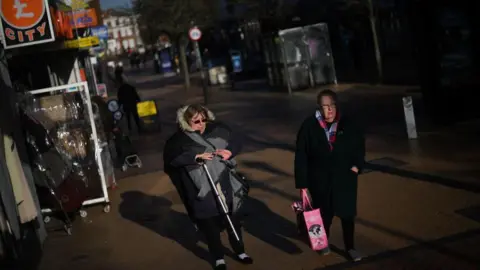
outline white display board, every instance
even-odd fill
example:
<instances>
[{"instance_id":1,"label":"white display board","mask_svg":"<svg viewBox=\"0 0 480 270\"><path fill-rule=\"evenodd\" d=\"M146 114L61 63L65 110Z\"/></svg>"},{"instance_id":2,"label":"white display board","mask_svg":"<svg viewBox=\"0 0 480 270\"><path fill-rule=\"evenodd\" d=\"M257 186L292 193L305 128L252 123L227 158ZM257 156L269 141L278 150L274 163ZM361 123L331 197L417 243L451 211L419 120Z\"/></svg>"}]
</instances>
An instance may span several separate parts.
<instances>
[{"instance_id":1,"label":"white display board","mask_svg":"<svg viewBox=\"0 0 480 270\"><path fill-rule=\"evenodd\" d=\"M94 141L95 155L95 160L97 164L99 176L100 177L102 192L102 197L97 198L84 201L82 206L87 206L97 204L104 204L104 212L110 212L110 202L108 193L106 180L104 170L104 165L102 161L101 155L102 149L99 144L98 135L94 119L94 116L92 108L91 99L87 82L81 82L77 83L47 88L37 90L29 91L30 94L35 95L43 95L47 93L53 95L57 95L63 93L81 92L82 97L83 101L86 106L86 108L92 133L90 138ZM42 209L42 212L49 212L48 209ZM82 217L84 215L81 213Z\"/></svg>"}]
</instances>

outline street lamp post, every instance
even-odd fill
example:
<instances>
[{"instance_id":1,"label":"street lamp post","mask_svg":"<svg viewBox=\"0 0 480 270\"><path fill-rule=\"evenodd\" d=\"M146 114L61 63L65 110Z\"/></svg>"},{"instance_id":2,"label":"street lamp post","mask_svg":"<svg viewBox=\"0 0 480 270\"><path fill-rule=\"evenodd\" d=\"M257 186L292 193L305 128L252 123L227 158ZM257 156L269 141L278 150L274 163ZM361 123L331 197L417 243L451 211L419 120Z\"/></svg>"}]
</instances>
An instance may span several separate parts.
<instances>
[{"instance_id":1,"label":"street lamp post","mask_svg":"<svg viewBox=\"0 0 480 270\"><path fill-rule=\"evenodd\" d=\"M378 81L380 84L383 80L383 68L382 57L380 49L380 44L379 44L377 31L376 24L376 18L372 0L368 0L369 18L372 34L374 44L375 52L375 56L377 65L377 69Z\"/></svg>"},{"instance_id":2,"label":"street lamp post","mask_svg":"<svg viewBox=\"0 0 480 270\"><path fill-rule=\"evenodd\" d=\"M193 43L195 51L196 57L197 67L200 71L201 75L203 92L204 98L204 104L207 105L209 100L208 93L207 83L206 79L205 69L203 65L202 57L199 44L199 40L201 39L202 34L199 28L192 22L192 27L189 31L189 36Z\"/></svg>"}]
</instances>

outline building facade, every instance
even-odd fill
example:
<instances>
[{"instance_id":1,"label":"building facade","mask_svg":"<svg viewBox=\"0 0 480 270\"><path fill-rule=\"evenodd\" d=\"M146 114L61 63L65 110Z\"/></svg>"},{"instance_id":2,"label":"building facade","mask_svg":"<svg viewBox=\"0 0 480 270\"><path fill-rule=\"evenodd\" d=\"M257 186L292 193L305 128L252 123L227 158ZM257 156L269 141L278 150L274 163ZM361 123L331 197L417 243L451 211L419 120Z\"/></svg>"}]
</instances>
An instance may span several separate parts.
<instances>
[{"instance_id":1,"label":"building facade","mask_svg":"<svg viewBox=\"0 0 480 270\"><path fill-rule=\"evenodd\" d=\"M113 10L109 10L103 13L103 23L108 29L109 36L107 48L107 55L119 55L129 51L130 50L136 50L141 47L143 47L143 42L141 38L139 29L137 21L137 16L131 13L120 11Z\"/></svg>"}]
</instances>

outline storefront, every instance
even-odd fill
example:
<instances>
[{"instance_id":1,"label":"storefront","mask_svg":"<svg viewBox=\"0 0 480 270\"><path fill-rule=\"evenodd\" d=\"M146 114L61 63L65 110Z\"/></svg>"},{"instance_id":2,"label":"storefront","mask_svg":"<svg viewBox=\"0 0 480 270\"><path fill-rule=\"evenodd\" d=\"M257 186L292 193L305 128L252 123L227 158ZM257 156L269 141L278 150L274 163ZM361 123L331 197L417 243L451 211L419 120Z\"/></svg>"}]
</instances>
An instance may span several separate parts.
<instances>
[{"instance_id":1,"label":"storefront","mask_svg":"<svg viewBox=\"0 0 480 270\"><path fill-rule=\"evenodd\" d=\"M457 0L459 1L438 1L434 3L415 2L409 7L413 19L414 41L418 48L418 60L423 97L432 118L440 123L449 123L463 120L467 118L479 116L476 103L476 99L472 98L480 87L479 79L480 73L480 59L478 49L480 42L480 35L478 19L479 1ZM444 114L445 106L452 103L456 105L452 113Z\"/></svg>"},{"instance_id":2,"label":"storefront","mask_svg":"<svg viewBox=\"0 0 480 270\"><path fill-rule=\"evenodd\" d=\"M32 252L23 256L21 251L28 251L34 241L39 251L47 235L48 224L53 218L58 219L68 234L72 234L71 214L87 215L87 206L102 205L106 213L110 211L107 187L115 183L112 164L108 149L109 139L102 124L102 119L92 103L92 97L97 94L97 82L90 49L100 43L98 36L92 35L91 29L102 24L100 15L98 0L67 1L33 0L23 4L23 9L13 14L11 6L16 7L15 1L1 1L2 57L1 120L2 150L3 158L0 163L0 258L16 261L31 261ZM35 236L35 240L22 244L25 235Z\"/></svg>"}]
</instances>

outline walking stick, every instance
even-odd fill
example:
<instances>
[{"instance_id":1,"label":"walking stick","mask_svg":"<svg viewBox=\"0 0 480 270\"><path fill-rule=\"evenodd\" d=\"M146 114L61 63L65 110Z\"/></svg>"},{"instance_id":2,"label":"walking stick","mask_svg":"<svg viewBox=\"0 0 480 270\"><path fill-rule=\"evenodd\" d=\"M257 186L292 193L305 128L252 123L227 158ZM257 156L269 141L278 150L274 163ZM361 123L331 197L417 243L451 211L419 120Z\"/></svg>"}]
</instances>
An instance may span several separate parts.
<instances>
[{"instance_id":1,"label":"walking stick","mask_svg":"<svg viewBox=\"0 0 480 270\"><path fill-rule=\"evenodd\" d=\"M207 175L207 177L209 181L213 191L215 192L215 195L219 202L225 215L230 226L234 234L237 241L240 242L240 238L236 230L228 213L228 209L220 195L216 186L213 180L205 163L202 164L202 165Z\"/></svg>"}]
</instances>

